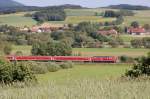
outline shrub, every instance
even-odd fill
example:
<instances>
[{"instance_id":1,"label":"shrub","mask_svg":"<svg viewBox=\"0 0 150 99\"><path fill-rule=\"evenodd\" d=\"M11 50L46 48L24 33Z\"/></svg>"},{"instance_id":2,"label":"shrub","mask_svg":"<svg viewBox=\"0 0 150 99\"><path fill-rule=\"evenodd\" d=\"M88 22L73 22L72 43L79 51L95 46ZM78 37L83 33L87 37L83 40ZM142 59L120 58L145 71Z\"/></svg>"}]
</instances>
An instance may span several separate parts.
<instances>
[{"instance_id":1,"label":"shrub","mask_svg":"<svg viewBox=\"0 0 150 99\"><path fill-rule=\"evenodd\" d=\"M66 69L73 68L73 63L69 61L68 62L62 63L60 65L61 68Z\"/></svg>"},{"instance_id":2,"label":"shrub","mask_svg":"<svg viewBox=\"0 0 150 99\"><path fill-rule=\"evenodd\" d=\"M126 76L133 77L138 77L143 75L150 76L150 56L149 53L147 57L142 57L138 59L136 64L132 67L132 69L127 71L125 74Z\"/></svg>"},{"instance_id":3,"label":"shrub","mask_svg":"<svg viewBox=\"0 0 150 99\"><path fill-rule=\"evenodd\" d=\"M18 82L32 81L36 81L36 79L32 72L31 71L26 64L22 63L18 63L14 65L15 64L7 63L2 63L4 64L0 64L0 81L1 83L5 83L6 84L15 82L20 81Z\"/></svg>"},{"instance_id":4,"label":"shrub","mask_svg":"<svg viewBox=\"0 0 150 99\"><path fill-rule=\"evenodd\" d=\"M123 44L125 45L122 47L127 48L131 48L131 46L127 44Z\"/></svg>"},{"instance_id":5,"label":"shrub","mask_svg":"<svg viewBox=\"0 0 150 99\"><path fill-rule=\"evenodd\" d=\"M113 40L111 40L110 42L109 40L109 45L113 48L115 48L119 46L119 43L117 41Z\"/></svg>"},{"instance_id":6,"label":"shrub","mask_svg":"<svg viewBox=\"0 0 150 99\"><path fill-rule=\"evenodd\" d=\"M120 62L127 63L133 63L134 62L134 58L127 56L124 55L119 57L120 61Z\"/></svg>"},{"instance_id":7,"label":"shrub","mask_svg":"<svg viewBox=\"0 0 150 99\"><path fill-rule=\"evenodd\" d=\"M42 63L38 63L31 61L27 63L29 67L33 72L35 74L44 74L48 72L48 70L46 66L41 64Z\"/></svg>"},{"instance_id":8,"label":"shrub","mask_svg":"<svg viewBox=\"0 0 150 99\"><path fill-rule=\"evenodd\" d=\"M19 63L15 66L14 64L13 69L12 77L13 75L13 81L24 81L35 80L36 79L34 75L33 74L33 73L29 67L28 69L28 66L24 63Z\"/></svg>"},{"instance_id":9,"label":"shrub","mask_svg":"<svg viewBox=\"0 0 150 99\"><path fill-rule=\"evenodd\" d=\"M10 45L6 45L4 48L4 52L7 56L8 55L10 54L12 50L12 46Z\"/></svg>"},{"instance_id":10,"label":"shrub","mask_svg":"<svg viewBox=\"0 0 150 99\"><path fill-rule=\"evenodd\" d=\"M16 51L15 55L18 56L23 56L23 52L21 51Z\"/></svg>"},{"instance_id":11,"label":"shrub","mask_svg":"<svg viewBox=\"0 0 150 99\"><path fill-rule=\"evenodd\" d=\"M49 72L55 72L59 70L60 69L62 68L57 64L55 63L49 63L47 64L46 65Z\"/></svg>"},{"instance_id":12,"label":"shrub","mask_svg":"<svg viewBox=\"0 0 150 99\"><path fill-rule=\"evenodd\" d=\"M137 48L141 48L143 46L142 41L141 39L133 39L135 40L131 40L131 43L132 47Z\"/></svg>"}]
</instances>

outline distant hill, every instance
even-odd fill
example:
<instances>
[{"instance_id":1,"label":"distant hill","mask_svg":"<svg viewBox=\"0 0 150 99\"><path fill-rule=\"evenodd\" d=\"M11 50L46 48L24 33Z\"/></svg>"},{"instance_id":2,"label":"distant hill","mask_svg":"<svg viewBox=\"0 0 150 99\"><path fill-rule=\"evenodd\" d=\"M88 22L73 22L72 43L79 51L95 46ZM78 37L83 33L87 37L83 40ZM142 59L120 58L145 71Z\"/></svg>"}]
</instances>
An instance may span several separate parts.
<instances>
[{"instance_id":1,"label":"distant hill","mask_svg":"<svg viewBox=\"0 0 150 99\"><path fill-rule=\"evenodd\" d=\"M62 8L65 9L82 9L83 7L79 5L68 4L64 4L64 5L57 6Z\"/></svg>"},{"instance_id":2,"label":"distant hill","mask_svg":"<svg viewBox=\"0 0 150 99\"><path fill-rule=\"evenodd\" d=\"M21 4L17 3L10 6L11 5L8 6L7 4L7 8L6 6L1 7L1 2L4 1L6 0L3 0L2 1L0 0L0 14L7 14L19 12L30 11L38 11L48 9L56 9L54 8L58 9L56 8L63 9L82 9L83 7L79 5L74 5L68 4L56 6L50 6L44 7L30 6L25 6ZM11 0L8 1L12 1L13 0ZM7 0L5 1L7 1L9 0ZM8 2L6 3L8 4Z\"/></svg>"},{"instance_id":3,"label":"distant hill","mask_svg":"<svg viewBox=\"0 0 150 99\"><path fill-rule=\"evenodd\" d=\"M150 10L150 7L146 6L136 5L122 4L118 5L111 5L107 7L104 8L118 9L122 9L133 10Z\"/></svg>"},{"instance_id":4,"label":"distant hill","mask_svg":"<svg viewBox=\"0 0 150 99\"><path fill-rule=\"evenodd\" d=\"M0 8L9 7L19 7L24 6L24 5L15 1L11 0L0 0Z\"/></svg>"}]
</instances>

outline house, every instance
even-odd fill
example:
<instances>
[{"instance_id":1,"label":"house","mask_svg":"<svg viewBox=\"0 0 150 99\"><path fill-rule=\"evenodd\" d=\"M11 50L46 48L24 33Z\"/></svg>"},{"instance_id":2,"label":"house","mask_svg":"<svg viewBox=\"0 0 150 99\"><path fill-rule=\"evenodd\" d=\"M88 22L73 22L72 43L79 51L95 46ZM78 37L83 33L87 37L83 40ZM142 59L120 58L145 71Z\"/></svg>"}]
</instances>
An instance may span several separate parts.
<instances>
[{"instance_id":1,"label":"house","mask_svg":"<svg viewBox=\"0 0 150 99\"><path fill-rule=\"evenodd\" d=\"M146 30L142 27L134 28L135 27L132 27L128 28L127 32L132 35L147 35L147 34Z\"/></svg>"},{"instance_id":2,"label":"house","mask_svg":"<svg viewBox=\"0 0 150 99\"><path fill-rule=\"evenodd\" d=\"M29 27L25 26L23 28L19 28L20 31L25 32L27 32L31 29Z\"/></svg>"},{"instance_id":3,"label":"house","mask_svg":"<svg viewBox=\"0 0 150 99\"><path fill-rule=\"evenodd\" d=\"M64 25L62 24L52 24L48 23L44 23L38 26L34 26L31 28L31 32L49 32L57 30L61 30L64 29Z\"/></svg>"},{"instance_id":4,"label":"house","mask_svg":"<svg viewBox=\"0 0 150 99\"><path fill-rule=\"evenodd\" d=\"M114 29L110 29L112 30L100 30L96 33L103 35L109 36L110 35L117 36L118 34L118 32Z\"/></svg>"}]
</instances>

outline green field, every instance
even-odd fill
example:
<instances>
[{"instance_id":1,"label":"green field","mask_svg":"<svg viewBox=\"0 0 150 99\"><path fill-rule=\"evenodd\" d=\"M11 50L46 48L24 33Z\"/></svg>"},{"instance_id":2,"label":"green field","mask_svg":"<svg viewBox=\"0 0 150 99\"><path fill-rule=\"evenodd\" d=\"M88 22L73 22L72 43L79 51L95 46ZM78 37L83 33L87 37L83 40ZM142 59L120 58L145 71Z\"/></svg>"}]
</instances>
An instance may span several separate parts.
<instances>
[{"instance_id":1,"label":"green field","mask_svg":"<svg viewBox=\"0 0 150 99\"><path fill-rule=\"evenodd\" d=\"M81 17L74 16L70 16L72 17L68 17L65 21L67 23L77 24L78 23L87 21L88 22L96 22L97 23L102 22L106 22L107 21L108 22L113 21L116 19L114 18L106 18L94 16L79 16Z\"/></svg>"},{"instance_id":2,"label":"green field","mask_svg":"<svg viewBox=\"0 0 150 99\"><path fill-rule=\"evenodd\" d=\"M146 55L146 52L147 54L150 50L148 49L144 49L130 48L77 48L73 49L74 54L75 53L79 53L84 56L119 56L124 55L134 57L143 56L141 55Z\"/></svg>"},{"instance_id":3,"label":"green field","mask_svg":"<svg viewBox=\"0 0 150 99\"><path fill-rule=\"evenodd\" d=\"M59 24L77 24L81 22L96 22L97 23L102 22L106 22L107 21L108 22L113 21L116 19L114 18L106 18L95 16L68 16L65 21L49 21L50 23Z\"/></svg>"},{"instance_id":4,"label":"green field","mask_svg":"<svg viewBox=\"0 0 150 99\"><path fill-rule=\"evenodd\" d=\"M115 77L113 78L120 77L128 68L129 70L129 65L125 64L122 65L118 64L119 65L115 64L110 64L112 65L108 64L81 64L79 65L74 65L76 66L72 69L65 70L61 70L57 72L52 72L42 75L38 75L38 77L39 81L43 83L51 81L55 81L59 83L61 82L62 83L68 81L66 80L83 79L102 79L111 78Z\"/></svg>"},{"instance_id":5,"label":"green field","mask_svg":"<svg viewBox=\"0 0 150 99\"><path fill-rule=\"evenodd\" d=\"M95 13L100 13L100 14L104 12L106 10L112 10L112 9L108 9L100 8L102 9L96 8L98 9L65 9L65 11L68 17L69 16L95 16ZM115 9L113 9L113 10L114 10Z\"/></svg>"},{"instance_id":6,"label":"green field","mask_svg":"<svg viewBox=\"0 0 150 99\"><path fill-rule=\"evenodd\" d=\"M113 9L104 9L100 8L102 9L65 9L65 11L68 17L67 17L65 21L50 21L50 23L64 24L73 23L71 24L76 24L80 22L86 21L89 22L89 21L92 22L102 22L109 21L107 22L115 20L115 18L104 18L100 16L95 16L95 14L96 12L101 13L105 11L106 10L115 10ZM36 24L37 22L31 18L27 17L24 17L25 12L23 12L19 13L6 15L0 15L0 24L6 24L15 26L22 27L26 25L30 27ZM149 9L148 11L133 11L135 12L135 16L128 16L124 18L125 20L123 24L121 25L126 26L130 25L130 23L134 21L138 21L141 25L148 23L150 23L150 13Z\"/></svg>"},{"instance_id":7,"label":"green field","mask_svg":"<svg viewBox=\"0 0 150 99\"><path fill-rule=\"evenodd\" d=\"M2 15L0 15L0 25L3 25L1 24L5 25L6 24L19 27L29 26L30 27L36 24L37 22L31 18L29 17L24 17L24 14L26 13L16 13L16 14Z\"/></svg>"},{"instance_id":8,"label":"green field","mask_svg":"<svg viewBox=\"0 0 150 99\"><path fill-rule=\"evenodd\" d=\"M80 54L83 56L118 56L125 55L133 57L136 57L140 56L145 55L150 51L149 49L135 48L73 48L73 55L81 53ZM29 46L13 46L13 49L12 54L15 54L15 52L20 51L22 51L23 55L31 55L31 48L33 47Z\"/></svg>"},{"instance_id":9,"label":"green field","mask_svg":"<svg viewBox=\"0 0 150 99\"><path fill-rule=\"evenodd\" d=\"M150 82L148 81L128 81L120 79L120 77L125 71L125 70L129 68L129 66L121 65L100 65L96 64L98 65L77 65L73 68L68 70L62 70L57 72L44 74L42 75L38 75L38 78L39 82L37 85L25 86L24 88L22 83L18 83L12 86L14 86L15 87L6 86L0 87L0 95L1 99L53 99L149 99L150 97L149 90L150 92Z\"/></svg>"},{"instance_id":10,"label":"green field","mask_svg":"<svg viewBox=\"0 0 150 99\"><path fill-rule=\"evenodd\" d=\"M29 46L13 46L12 54L14 54L18 51L20 51L24 54L22 55L31 55L31 48L33 47Z\"/></svg>"},{"instance_id":11,"label":"green field","mask_svg":"<svg viewBox=\"0 0 150 99\"><path fill-rule=\"evenodd\" d=\"M141 25L148 24L150 23L150 10L145 10L147 11L133 11L135 12L135 16L129 16L125 17L125 20L123 25L127 25L127 26L131 24L131 22L136 21L138 21Z\"/></svg>"},{"instance_id":12,"label":"green field","mask_svg":"<svg viewBox=\"0 0 150 99\"><path fill-rule=\"evenodd\" d=\"M131 40L138 39L142 39L144 37L150 37L150 36L146 35L147 36L143 36L139 35L141 36L138 36L134 35L136 36L132 35L120 35L121 39L123 39L124 42L130 42Z\"/></svg>"}]
</instances>

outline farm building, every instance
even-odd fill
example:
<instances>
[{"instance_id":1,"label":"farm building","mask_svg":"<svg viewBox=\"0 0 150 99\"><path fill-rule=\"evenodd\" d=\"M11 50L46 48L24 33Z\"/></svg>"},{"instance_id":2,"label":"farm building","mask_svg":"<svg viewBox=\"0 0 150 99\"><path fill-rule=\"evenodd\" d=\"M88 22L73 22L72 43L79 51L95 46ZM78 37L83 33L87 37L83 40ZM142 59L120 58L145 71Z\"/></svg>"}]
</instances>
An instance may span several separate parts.
<instances>
[{"instance_id":1,"label":"farm building","mask_svg":"<svg viewBox=\"0 0 150 99\"><path fill-rule=\"evenodd\" d=\"M112 30L100 30L96 33L103 35L107 35L107 36L111 35L116 36L118 35L118 32L114 29L110 29Z\"/></svg>"},{"instance_id":2,"label":"farm building","mask_svg":"<svg viewBox=\"0 0 150 99\"><path fill-rule=\"evenodd\" d=\"M127 29L129 30L127 32L132 35L149 35L150 33L147 31L142 27L135 28L131 27Z\"/></svg>"}]
</instances>

